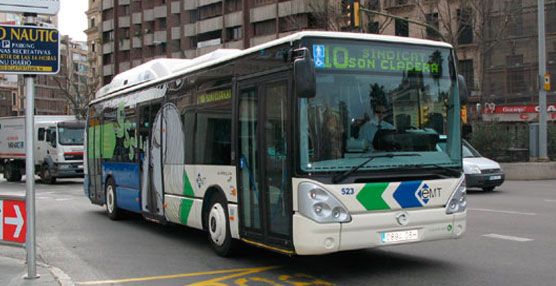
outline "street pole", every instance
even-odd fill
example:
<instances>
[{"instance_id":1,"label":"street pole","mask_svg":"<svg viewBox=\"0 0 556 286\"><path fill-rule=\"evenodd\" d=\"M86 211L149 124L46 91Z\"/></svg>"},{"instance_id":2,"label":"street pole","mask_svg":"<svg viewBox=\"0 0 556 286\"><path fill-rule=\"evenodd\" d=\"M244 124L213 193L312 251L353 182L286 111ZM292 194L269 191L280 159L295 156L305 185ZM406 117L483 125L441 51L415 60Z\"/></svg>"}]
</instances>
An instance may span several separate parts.
<instances>
[{"instance_id":1,"label":"street pole","mask_svg":"<svg viewBox=\"0 0 556 286\"><path fill-rule=\"evenodd\" d=\"M546 92L543 85L546 72L545 29L545 17L544 0L538 0L538 60L539 76L538 80L539 84L539 105L540 109L539 124L539 160L548 161L547 150L547 120L546 97Z\"/></svg>"},{"instance_id":2,"label":"street pole","mask_svg":"<svg viewBox=\"0 0 556 286\"><path fill-rule=\"evenodd\" d=\"M27 223L26 230L26 241L25 245L27 256L27 266L28 270L25 279L36 279L40 277L36 272L36 252L35 229L35 181L34 176L35 172L34 161L34 131L34 96L35 94L34 75L25 75L25 94L26 98L25 125L26 172L26 219ZM37 14L33 13L25 13L25 25L34 26Z\"/></svg>"}]
</instances>

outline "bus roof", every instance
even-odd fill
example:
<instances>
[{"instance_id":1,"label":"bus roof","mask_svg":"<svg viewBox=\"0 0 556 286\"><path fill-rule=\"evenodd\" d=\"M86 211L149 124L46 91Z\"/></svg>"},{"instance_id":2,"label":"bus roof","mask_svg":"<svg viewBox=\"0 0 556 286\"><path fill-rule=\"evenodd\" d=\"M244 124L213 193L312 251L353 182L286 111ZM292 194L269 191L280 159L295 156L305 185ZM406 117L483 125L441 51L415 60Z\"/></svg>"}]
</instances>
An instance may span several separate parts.
<instances>
[{"instance_id":1,"label":"bus roof","mask_svg":"<svg viewBox=\"0 0 556 286\"><path fill-rule=\"evenodd\" d=\"M340 32L318 31L303 31L256 46L244 50L230 49L220 49L193 59L156 59L148 62L129 70L116 75L110 83L99 90L91 104L151 85L155 85L170 79L174 77L178 77L208 67L253 53L261 50L280 45L285 43L292 42L308 37L324 37L332 39L345 39L364 40L417 45L453 48L450 44L443 42L414 38L384 35Z\"/></svg>"}]
</instances>

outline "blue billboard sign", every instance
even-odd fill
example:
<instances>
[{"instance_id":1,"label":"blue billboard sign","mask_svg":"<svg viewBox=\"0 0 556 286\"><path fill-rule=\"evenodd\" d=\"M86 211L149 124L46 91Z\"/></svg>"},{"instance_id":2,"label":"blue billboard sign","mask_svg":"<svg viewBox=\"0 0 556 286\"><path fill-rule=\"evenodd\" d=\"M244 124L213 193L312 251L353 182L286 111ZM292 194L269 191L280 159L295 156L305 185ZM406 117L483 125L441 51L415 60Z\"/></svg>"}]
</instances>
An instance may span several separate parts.
<instances>
[{"instance_id":1,"label":"blue billboard sign","mask_svg":"<svg viewBox=\"0 0 556 286\"><path fill-rule=\"evenodd\" d=\"M59 40L60 38L57 29L43 27L23 26L12 26L0 25L0 73L29 74L57 74L59 70L60 64Z\"/></svg>"}]
</instances>

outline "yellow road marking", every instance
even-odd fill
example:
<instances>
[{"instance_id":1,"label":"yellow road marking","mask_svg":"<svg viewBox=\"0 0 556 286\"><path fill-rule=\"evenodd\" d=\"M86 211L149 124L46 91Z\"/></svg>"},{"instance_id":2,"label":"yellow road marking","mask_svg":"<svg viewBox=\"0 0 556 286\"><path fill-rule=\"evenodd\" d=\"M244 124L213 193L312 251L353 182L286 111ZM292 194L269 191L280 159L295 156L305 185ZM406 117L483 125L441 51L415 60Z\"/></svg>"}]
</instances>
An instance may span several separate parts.
<instances>
[{"instance_id":1,"label":"yellow road marking","mask_svg":"<svg viewBox=\"0 0 556 286\"><path fill-rule=\"evenodd\" d=\"M92 281L80 282L74 283L77 285L97 285L108 284L121 283L136 282L156 280L167 279L172 279L186 277L190 277L208 275L221 274L238 272L242 272L240 276L264 271L280 267L278 266L268 266L270 267L248 268L237 269L227 270L222 270L203 272L191 273L170 275L162 276L158 276L138 278L134 278L115 280ZM226 280L227 278L220 280Z\"/></svg>"},{"instance_id":2,"label":"yellow road marking","mask_svg":"<svg viewBox=\"0 0 556 286\"><path fill-rule=\"evenodd\" d=\"M266 271L282 267L280 266L269 266L265 267L253 268L244 272L234 274L226 276L216 278L187 285L190 286L227 286L227 284L221 283L219 282L221 281L228 280L234 278L248 275L252 274Z\"/></svg>"}]
</instances>

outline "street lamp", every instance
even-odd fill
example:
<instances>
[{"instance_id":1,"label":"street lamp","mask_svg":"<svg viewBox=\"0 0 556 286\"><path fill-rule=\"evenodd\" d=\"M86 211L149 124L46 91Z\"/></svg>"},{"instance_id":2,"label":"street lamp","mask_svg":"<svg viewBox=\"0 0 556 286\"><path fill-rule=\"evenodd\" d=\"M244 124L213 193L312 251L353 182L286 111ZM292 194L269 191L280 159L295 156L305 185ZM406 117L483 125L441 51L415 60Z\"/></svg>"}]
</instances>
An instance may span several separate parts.
<instances>
[{"instance_id":1,"label":"street lamp","mask_svg":"<svg viewBox=\"0 0 556 286\"><path fill-rule=\"evenodd\" d=\"M182 49L180 45L174 42L158 41L156 40L152 42L156 45L169 44L170 44L177 48L183 55L183 58L187 58L186 52Z\"/></svg>"}]
</instances>

